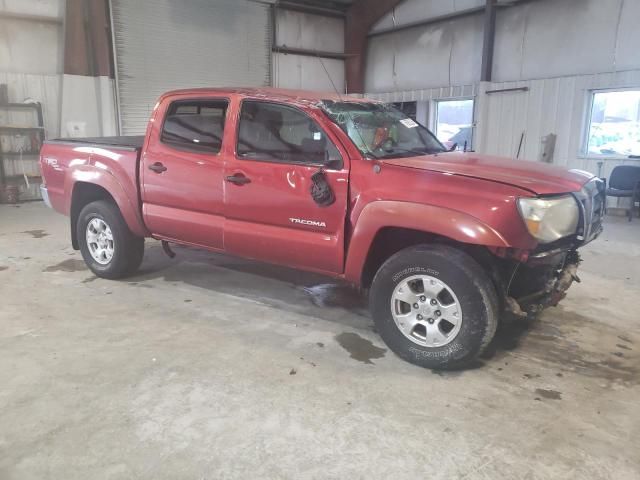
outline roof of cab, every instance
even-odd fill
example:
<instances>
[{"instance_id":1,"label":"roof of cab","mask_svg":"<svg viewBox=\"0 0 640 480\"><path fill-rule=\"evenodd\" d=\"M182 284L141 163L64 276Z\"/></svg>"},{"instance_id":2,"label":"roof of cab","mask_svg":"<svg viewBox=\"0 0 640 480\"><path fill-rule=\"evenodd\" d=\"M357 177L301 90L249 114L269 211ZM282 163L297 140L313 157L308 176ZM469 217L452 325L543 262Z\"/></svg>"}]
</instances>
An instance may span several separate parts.
<instances>
[{"instance_id":1,"label":"roof of cab","mask_svg":"<svg viewBox=\"0 0 640 480\"><path fill-rule=\"evenodd\" d=\"M322 100L348 102L376 102L370 99L332 93L301 90L286 89L265 87L245 88L222 88L201 88L183 89L166 92L161 98L161 100L167 97L176 96L221 95L235 95L247 98L251 98L284 102L298 104L307 106L316 105Z\"/></svg>"}]
</instances>

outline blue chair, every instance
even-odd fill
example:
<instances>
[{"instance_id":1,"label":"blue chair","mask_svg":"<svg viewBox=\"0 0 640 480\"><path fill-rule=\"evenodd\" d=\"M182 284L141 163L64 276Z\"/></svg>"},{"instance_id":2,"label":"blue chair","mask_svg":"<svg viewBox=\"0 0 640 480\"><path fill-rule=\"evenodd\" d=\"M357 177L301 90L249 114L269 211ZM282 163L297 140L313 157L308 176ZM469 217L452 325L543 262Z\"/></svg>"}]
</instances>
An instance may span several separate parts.
<instances>
[{"instance_id":1,"label":"blue chair","mask_svg":"<svg viewBox=\"0 0 640 480\"><path fill-rule=\"evenodd\" d=\"M632 219L634 206L636 201L640 201L640 166L621 165L614 168L609 179L608 186L606 193L607 197L626 198L631 198L631 205L627 213L629 221Z\"/></svg>"}]
</instances>

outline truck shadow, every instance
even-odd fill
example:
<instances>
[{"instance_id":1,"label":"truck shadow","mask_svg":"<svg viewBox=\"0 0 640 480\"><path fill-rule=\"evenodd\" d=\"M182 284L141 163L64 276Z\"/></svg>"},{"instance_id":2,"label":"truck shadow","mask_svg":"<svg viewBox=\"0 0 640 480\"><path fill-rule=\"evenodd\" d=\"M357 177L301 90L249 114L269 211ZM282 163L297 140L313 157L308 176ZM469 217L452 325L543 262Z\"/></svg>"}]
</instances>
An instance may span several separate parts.
<instances>
[{"instance_id":1,"label":"truck shadow","mask_svg":"<svg viewBox=\"0 0 640 480\"><path fill-rule=\"evenodd\" d=\"M339 323L352 328L373 330L373 323L368 313L366 299L355 289L348 285L324 276L283 267L245 260L240 258L179 246L173 247L177 255L174 259L167 258L159 244L148 242L142 267L137 275L128 279L130 284L141 286L151 280L158 280L170 283L175 286L186 285L218 293L226 294L264 304L278 309ZM182 289L185 299L190 295Z\"/></svg>"},{"instance_id":2,"label":"truck shadow","mask_svg":"<svg viewBox=\"0 0 640 480\"><path fill-rule=\"evenodd\" d=\"M127 280L132 286L151 288L156 281L166 282L175 288L175 299L206 308L216 308L215 302L194 298L192 287L259 303L284 311L296 313L312 322L314 318L333 322L352 329L377 333L369 313L365 296L350 286L320 275L213 253L186 247L174 247L178 257L170 259L163 252L159 243L148 242L143 265L138 275ZM455 375L467 370L488 367L504 370L512 362L533 362L547 365L561 376L563 372L574 372L611 380L615 379L627 382L640 380L639 360L633 335L620 336L618 332L602 329L602 325L590 318L557 307L545 311L540 318L529 320L503 316L493 341L479 360L457 371L437 372L443 376Z\"/></svg>"}]
</instances>

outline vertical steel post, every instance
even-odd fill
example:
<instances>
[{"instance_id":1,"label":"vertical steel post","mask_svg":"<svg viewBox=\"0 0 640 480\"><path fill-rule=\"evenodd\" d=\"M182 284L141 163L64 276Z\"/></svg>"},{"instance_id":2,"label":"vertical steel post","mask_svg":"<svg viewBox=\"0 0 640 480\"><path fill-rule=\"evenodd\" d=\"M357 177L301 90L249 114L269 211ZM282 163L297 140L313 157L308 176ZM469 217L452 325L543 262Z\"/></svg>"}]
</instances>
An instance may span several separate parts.
<instances>
[{"instance_id":1,"label":"vertical steel post","mask_svg":"<svg viewBox=\"0 0 640 480\"><path fill-rule=\"evenodd\" d=\"M493 60L495 35L496 13L496 0L486 0L484 19L484 35L482 55L481 77L481 81L491 81L492 79Z\"/></svg>"}]
</instances>

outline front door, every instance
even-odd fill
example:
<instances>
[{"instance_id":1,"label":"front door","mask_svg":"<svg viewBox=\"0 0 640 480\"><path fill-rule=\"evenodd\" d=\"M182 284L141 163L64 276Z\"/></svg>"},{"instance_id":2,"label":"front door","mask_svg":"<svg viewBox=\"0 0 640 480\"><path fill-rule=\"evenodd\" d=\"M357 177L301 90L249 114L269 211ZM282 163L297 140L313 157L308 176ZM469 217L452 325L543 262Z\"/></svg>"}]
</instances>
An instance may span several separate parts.
<instances>
[{"instance_id":1,"label":"front door","mask_svg":"<svg viewBox=\"0 0 640 480\"><path fill-rule=\"evenodd\" d=\"M157 111L149 135L149 140L142 160L141 177L144 222L154 236L219 249L223 248L223 185L224 155L222 146L229 100L216 98L196 99L177 99L168 103L164 111Z\"/></svg>"},{"instance_id":2,"label":"front door","mask_svg":"<svg viewBox=\"0 0 640 480\"><path fill-rule=\"evenodd\" d=\"M346 154L342 153L308 112L287 105L262 101L244 100L240 107L235 156L230 154L225 165L225 213L224 242L225 250L237 255L319 272L334 274L342 272L344 256L344 230L348 190L348 163ZM316 193L332 193L314 198L311 192L315 179Z\"/></svg>"}]
</instances>

